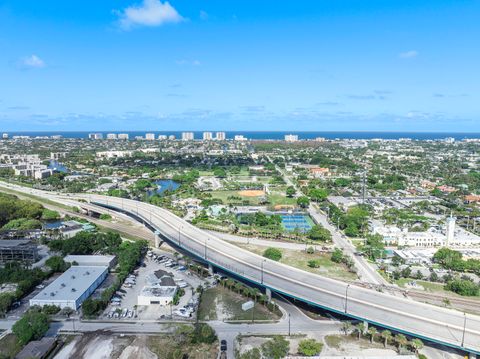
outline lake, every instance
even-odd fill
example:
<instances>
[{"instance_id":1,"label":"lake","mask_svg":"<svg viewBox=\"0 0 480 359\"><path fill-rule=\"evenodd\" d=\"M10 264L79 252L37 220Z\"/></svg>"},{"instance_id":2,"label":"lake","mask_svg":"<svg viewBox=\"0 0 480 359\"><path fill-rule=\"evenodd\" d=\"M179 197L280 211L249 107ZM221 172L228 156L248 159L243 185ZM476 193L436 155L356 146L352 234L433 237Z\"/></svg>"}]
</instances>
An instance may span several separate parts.
<instances>
[{"instance_id":1,"label":"lake","mask_svg":"<svg viewBox=\"0 0 480 359\"><path fill-rule=\"evenodd\" d=\"M170 179L164 179L160 180L154 181L152 183L158 186L156 190L151 190L147 191L148 196L151 196L155 194L162 194L166 191L173 191L179 188L180 184Z\"/></svg>"}]
</instances>

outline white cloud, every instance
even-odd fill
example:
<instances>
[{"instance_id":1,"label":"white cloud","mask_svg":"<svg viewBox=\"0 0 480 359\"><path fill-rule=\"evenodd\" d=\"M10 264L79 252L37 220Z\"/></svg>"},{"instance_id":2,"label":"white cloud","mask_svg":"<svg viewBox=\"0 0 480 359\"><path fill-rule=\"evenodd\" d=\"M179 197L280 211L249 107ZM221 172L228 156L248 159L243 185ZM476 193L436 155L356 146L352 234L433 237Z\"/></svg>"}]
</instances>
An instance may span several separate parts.
<instances>
[{"instance_id":1,"label":"white cloud","mask_svg":"<svg viewBox=\"0 0 480 359\"><path fill-rule=\"evenodd\" d=\"M26 68L44 68L46 65L44 61L36 55L32 53L32 55L22 58L20 62L21 67Z\"/></svg>"},{"instance_id":2,"label":"white cloud","mask_svg":"<svg viewBox=\"0 0 480 359\"><path fill-rule=\"evenodd\" d=\"M184 21L184 19L171 4L167 1L163 3L159 0L143 0L142 5L133 5L125 9L121 12L119 22L122 29L128 30L136 26L148 26L152 27L159 26L169 23L178 23Z\"/></svg>"},{"instance_id":3,"label":"white cloud","mask_svg":"<svg viewBox=\"0 0 480 359\"><path fill-rule=\"evenodd\" d=\"M415 50L411 50L409 51L403 52L398 55L400 56L398 57L407 59L410 58L414 58L418 56L420 54Z\"/></svg>"}]
</instances>

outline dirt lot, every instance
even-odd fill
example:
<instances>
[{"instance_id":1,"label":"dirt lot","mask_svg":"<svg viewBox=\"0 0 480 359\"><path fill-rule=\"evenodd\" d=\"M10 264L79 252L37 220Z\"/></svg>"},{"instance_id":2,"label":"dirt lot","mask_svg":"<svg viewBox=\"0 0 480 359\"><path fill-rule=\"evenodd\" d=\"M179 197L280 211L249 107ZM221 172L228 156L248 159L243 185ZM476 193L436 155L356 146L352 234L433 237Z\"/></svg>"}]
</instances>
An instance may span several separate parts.
<instances>
[{"instance_id":1,"label":"dirt lot","mask_svg":"<svg viewBox=\"0 0 480 359\"><path fill-rule=\"evenodd\" d=\"M152 359L158 358L158 356L149 350L146 344L147 340L147 336L124 336L122 337L110 334L91 333L76 337L62 348L62 349L55 357L55 359L81 358L90 359L105 359L109 358L124 359L135 359L139 358Z\"/></svg>"},{"instance_id":2,"label":"dirt lot","mask_svg":"<svg viewBox=\"0 0 480 359\"><path fill-rule=\"evenodd\" d=\"M241 196L248 197L256 197L263 196L265 195L265 191L261 190L242 190L244 191L240 191L237 193Z\"/></svg>"},{"instance_id":3,"label":"dirt lot","mask_svg":"<svg viewBox=\"0 0 480 359\"><path fill-rule=\"evenodd\" d=\"M194 345L188 345L177 343L172 336L165 335L145 336L147 335L129 336L122 336L109 333L96 332L70 338L66 338L67 343L53 359L68 359L72 358L79 359L163 359L169 357L176 357L171 355L179 354L180 359L182 354L188 353L189 358L194 359L216 358L217 354L218 342L211 345L202 344Z\"/></svg>"}]
</instances>

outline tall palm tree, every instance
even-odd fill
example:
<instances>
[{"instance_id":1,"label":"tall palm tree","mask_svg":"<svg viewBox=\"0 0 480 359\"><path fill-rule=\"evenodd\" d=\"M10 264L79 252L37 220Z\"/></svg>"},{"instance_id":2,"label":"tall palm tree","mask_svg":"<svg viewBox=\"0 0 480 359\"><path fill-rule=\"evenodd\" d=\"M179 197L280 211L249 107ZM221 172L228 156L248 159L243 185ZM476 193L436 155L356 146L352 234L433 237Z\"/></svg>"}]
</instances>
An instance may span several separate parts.
<instances>
[{"instance_id":1,"label":"tall palm tree","mask_svg":"<svg viewBox=\"0 0 480 359\"><path fill-rule=\"evenodd\" d=\"M398 351L400 352L401 350L408 342L407 338L403 334L399 334L395 336L395 342L397 343L398 347Z\"/></svg>"},{"instance_id":2,"label":"tall palm tree","mask_svg":"<svg viewBox=\"0 0 480 359\"><path fill-rule=\"evenodd\" d=\"M389 340L392 338L392 334L389 330L385 330L381 332L381 336L384 340L384 347L386 348L387 345Z\"/></svg>"},{"instance_id":3,"label":"tall palm tree","mask_svg":"<svg viewBox=\"0 0 480 359\"><path fill-rule=\"evenodd\" d=\"M342 331L346 334L344 335L348 335L350 331L352 325L351 322L347 321L346 321L344 323L343 321L342 327Z\"/></svg>"},{"instance_id":4,"label":"tall palm tree","mask_svg":"<svg viewBox=\"0 0 480 359\"><path fill-rule=\"evenodd\" d=\"M364 332L366 327L365 328L365 324L362 322L358 324L357 323L356 327L355 327L358 334L358 339L359 341Z\"/></svg>"},{"instance_id":5,"label":"tall palm tree","mask_svg":"<svg viewBox=\"0 0 480 359\"><path fill-rule=\"evenodd\" d=\"M417 353L418 355L418 351L423 348L424 344L423 343L420 339L416 338L410 342L410 346L414 349L416 355Z\"/></svg>"},{"instance_id":6,"label":"tall palm tree","mask_svg":"<svg viewBox=\"0 0 480 359\"><path fill-rule=\"evenodd\" d=\"M241 293L243 289L243 285L239 282L236 282L235 285L235 290L238 292L236 293Z\"/></svg>"},{"instance_id":7,"label":"tall palm tree","mask_svg":"<svg viewBox=\"0 0 480 359\"><path fill-rule=\"evenodd\" d=\"M370 340L372 344L374 340L374 336L375 337L377 333L377 329L375 327L371 326L370 326L368 330L368 332L370 335Z\"/></svg>"},{"instance_id":8,"label":"tall palm tree","mask_svg":"<svg viewBox=\"0 0 480 359\"><path fill-rule=\"evenodd\" d=\"M235 282L231 279L227 279L226 283L227 287L227 288L231 290L232 288L235 284Z\"/></svg>"},{"instance_id":9,"label":"tall palm tree","mask_svg":"<svg viewBox=\"0 0 480 359\"><path fill-rule=\"evenodd\" d=\"M257 302L257 299L260 294L261 294L258 288L253 288L251 291L252 294L254 298L254 301Z\"/></svg>"}]
</instances>

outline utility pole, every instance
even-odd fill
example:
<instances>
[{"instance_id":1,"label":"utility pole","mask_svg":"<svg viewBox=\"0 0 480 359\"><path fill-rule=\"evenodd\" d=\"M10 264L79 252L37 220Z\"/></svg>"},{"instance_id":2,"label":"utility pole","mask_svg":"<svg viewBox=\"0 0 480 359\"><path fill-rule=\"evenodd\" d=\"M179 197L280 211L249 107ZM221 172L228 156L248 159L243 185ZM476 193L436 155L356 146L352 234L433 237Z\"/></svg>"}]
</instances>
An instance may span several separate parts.
<instances>
[{"instance_id":1,"label":"utility pole","mask_svg":"<svg viewBox=\"0 0 480 359\"><path fill-rule=\"evenodd\" d=\"M467 320L466 313L464 313L464 326L462 336L462 341L461 345L463 348L464 344L465 335L466 327L466 322Z\"/></svg>"}]
</instances>

